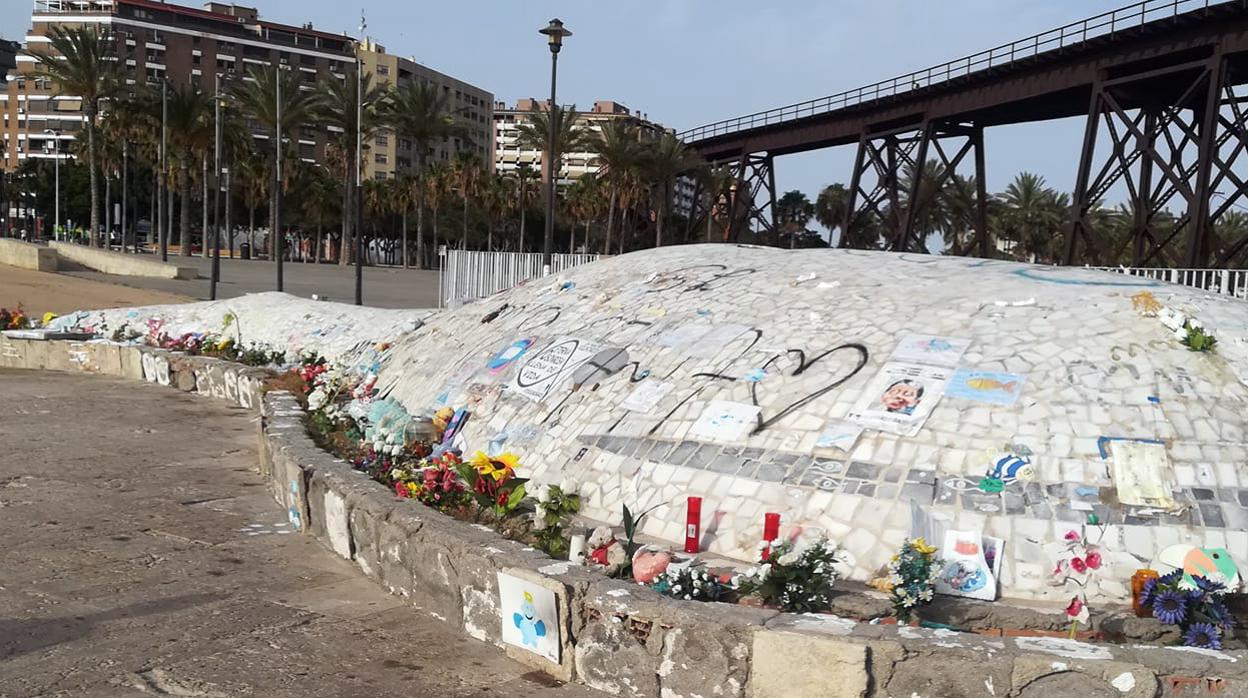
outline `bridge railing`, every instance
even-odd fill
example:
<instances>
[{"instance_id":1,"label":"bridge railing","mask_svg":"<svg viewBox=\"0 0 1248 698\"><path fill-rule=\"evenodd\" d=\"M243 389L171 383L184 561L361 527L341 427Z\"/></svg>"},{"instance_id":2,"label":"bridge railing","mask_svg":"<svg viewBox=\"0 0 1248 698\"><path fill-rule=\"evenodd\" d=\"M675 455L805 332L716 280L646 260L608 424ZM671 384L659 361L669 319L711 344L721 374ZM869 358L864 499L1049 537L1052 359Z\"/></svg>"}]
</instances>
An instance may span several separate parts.
<instances>
[{"instance_id":1,"label":"bridge railing","mask_svg":"<svg viewBox=\"0 0 1248 698\"><path fill-rule=\"evenodd\" d=\"M513 287L525 281L542 276L544 256L540 253L496 252L448 250L443 255L443 264L439 278L439 307L455 307L465 302L482 298ZM573 267L600 259L601 255L585 254L552 254L551 273L556 274Z\"/></svg>"},{"instance_id":2,"label":"bridge railing","mask_svg":"<svg viewBox=\"0 0 1248 698\"><path fill-rule=\"evenodd\" d=\"M1248 299L1248 270L1175 268L1093 267L1089 268L1121 273L1195 288L1221 295L1227 295L1242 299Z\"/></svg>"},{"instance_id":3,"label":"bridge railing","mask_svg":"<svg viewBox=\"0 0 1248 698\"><path fill-rule=\"evenodd\" d=\"M792 121L874 101L939 84L983 70L1006 65L1097 37L1108 36L1155 21L1215 6L1237 3L1248 5L1248 0L1145 0L1134 4L938 65L833 95L700 126L680 133L679 137L689 143L750 129Z\"/></svg>"}]
</instances>

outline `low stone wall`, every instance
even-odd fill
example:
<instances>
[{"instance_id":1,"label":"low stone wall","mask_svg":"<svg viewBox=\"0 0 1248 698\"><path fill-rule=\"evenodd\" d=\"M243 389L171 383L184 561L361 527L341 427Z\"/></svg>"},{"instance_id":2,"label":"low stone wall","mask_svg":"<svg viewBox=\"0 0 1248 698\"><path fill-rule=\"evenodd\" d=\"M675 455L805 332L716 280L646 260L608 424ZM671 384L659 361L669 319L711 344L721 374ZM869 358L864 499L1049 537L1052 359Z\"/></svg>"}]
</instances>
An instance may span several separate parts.
<instances>
[{"instance_id":1,"label":"low stone wall","mask_svg":"<svg viewBox=\"0 0 1248 698\"><path fill-rule=\"evenodd\" d=\"M1091 644L1047 637L984 637L972 634L861 623L826 615L796 615L730 605L675 601L638 586L610 579L497 536L489 529L455 520L410 500L398 500L387 489L316 447L308 437L297 399L285 392L262 393L263 371L205 358L100 342L44 342L0 337L0 367L93 372L144 380L222 399L260 412L260 471L293 523L396 595L474 638L504 648L509 655L559 679L576 681L618 696L668 698L703 696L770 698L897 696L901 697L1014 696L1033 698L1061 695L1146 697L1161 696L1248 696L1248 652L1218 652L1169 647ZM497 573L508 573L556 593L561 660L554 662L503 642Z\"/></svg>"},{"instance_id":2,"label":"low stone wall","mask_svg":"<svg viewBox=\"0 0 1248 698\"><path fill-rule=\"evenodd\" d=\"M182 266L147 258L141 255L126 254L65 242L49 242L50 247L61 257L71 262L105 273L117 275L191 280L198 278L198 269L193 266Z\"/></svg>"},{"instance_id":3,"label":"low stone wall","mask_svg":"<svg viewBox=\"0 0 1248 698\"><path fill-rule=\"evenodd\" d=\"M50 272L58 271L58 257L56 251L50 248L30 243L12 239L0 239L0 264L37 271Z\"/></svg>"}]
</instances>

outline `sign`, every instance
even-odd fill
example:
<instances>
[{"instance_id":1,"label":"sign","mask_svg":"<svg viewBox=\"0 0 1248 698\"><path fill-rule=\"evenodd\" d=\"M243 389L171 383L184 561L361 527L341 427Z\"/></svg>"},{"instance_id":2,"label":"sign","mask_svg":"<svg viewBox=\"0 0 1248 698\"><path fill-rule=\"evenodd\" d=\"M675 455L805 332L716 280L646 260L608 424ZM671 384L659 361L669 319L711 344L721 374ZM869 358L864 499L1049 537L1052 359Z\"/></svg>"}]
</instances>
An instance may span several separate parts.
<instances>
[{"instance_id":1,"label":"sign","mask_svg":"<svg viewBox=\"0 0 1248 698\"><path fill-rule=\"evenodd\" d=\"M718 441L734 441L745 438L757 425L760 407L743 403L716 400L711 402L688 432L690 437Z\"/></svg>"},{"instance_id":2,"label":"sign","mask_svg":"<svg viewBox=\"0 0 1248 698\"><path fill-rule=\"evenodd\" d=\"M569 376L579 367L586 363L605 347L599 343L566 336L556 339L550 344L530 357L519 368L508 389L535 402L541 402L552 388Z\"/></svg>"},{"instance_id":3,"label":"sign","mask_svg":"<svg viewBox=\"0 0 1248 698\"><path fill-rule=\"evenodd\" d=\"M503 372L526 353L535 342L533 338L523 338L517 340L500 350L487 361L486 367L491 375L497 375Z\"/></svg>"},{"instance_id":4,"label":"sign","mask_svg":"<svg viewBox=\"0 0 1248 698\"><path fill-rule=\"evenodd\" d=\"M996 600L1004 545L1002 540L967 531L947 530L940 554L945 563L935 583L935 591L942 594L966 597L989 601Z\"/></svg>"},{"instance_id":5,"label":"sign","mask_svg":"<svg viewBox=\"0 0 1248 698\"><path fill-rule=\"evenodd\" d=\"M946 390L947 396L960 398L1004 406L1011 406L1017 401L1026 379L1024 375L986 371L977 371L960 368L955 372Z\"/></svg>"},{"instance_id":6,"label":"sign","mask_svg":"<svg viewBox=\"0 0 1248 698\"><path fill-rule=\"evenodd\" d=\"M502 640L507 644L524 649L558 664L560 660L560 631L558 619L557 599L554 591L500 571L497 575L500 598Z\"/></svg>"},{"instance_id":7,"label":"sign","mask_svg":"<svg viewBox=\"0 0 1248 698\"><path fill-rule=\"evenodd\" d=\"M848 415L847 420L866 427L873 428L903 436L913 436L919 431L944 392L953 372L951 368L906 363L890 362L881 367Z\"/></svg>"},{"instance_id":8,"label":"sign","mask_svg":"<svg viewBox=\"0 0 1248 698\"><path fill-rule=\"evenodd\" d=\"M969 346L972 340L959 338L912 334L903 338L894 351L890 360L894 361L918 363L952 367L957 365L958 361Z\"/></svg>"},{"instance_id":9,"label":"sign","mask_svg":"<svg viewBox=\"0 0 1248 698\"><path fill-rule=\"evenodd\" d=\"M659 381L647 380L638 383L620 405L625 410L636 412L649 412L665 397L674 389L673 384Z\"/></svg>"}]
</instances>

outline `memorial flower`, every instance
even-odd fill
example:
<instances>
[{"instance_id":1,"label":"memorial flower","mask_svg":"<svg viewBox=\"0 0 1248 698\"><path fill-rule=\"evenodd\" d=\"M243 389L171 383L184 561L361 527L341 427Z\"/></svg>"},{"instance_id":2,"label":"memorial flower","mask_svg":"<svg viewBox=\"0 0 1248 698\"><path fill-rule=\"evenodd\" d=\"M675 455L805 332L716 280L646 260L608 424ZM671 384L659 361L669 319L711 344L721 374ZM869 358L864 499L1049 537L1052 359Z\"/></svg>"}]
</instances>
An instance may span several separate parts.
<instances>
[{"instance_id":1,"label":"memorial flower","mask_svg":"<svg viewBox=\"0 0 1248 698\"><path fill-rule=\"evenodd\" d=\"M1231 628L1234 622L1223 600L1225 588L1220 582L1199 576L1192 576L1190 583L1184 581L1184 571L1179 569L1157 578L1148 580L1141 591L1140 606L1151 610L1154 617L1165 624L1178 626L1184 645L1214 649L1220 648L1223 634Z\"/></svg>"},{"instance_id":2,"label":"memorial flower","mask_svg":"<svg viewBox=\"0 0 1248 698\"><path fill-rule=\"evenodd\" d=\"M772 544L770 562L748 571L735 580L741 594L759 598L765 605L776 606L785 611L801 613L826 611L830 607L832 587L838 577L835 565L840 561L839 548L822 539L801 547L789 542ZM794 560L787 564L781 560ZM796 559L792 558L791 553L796 553Z\"/></svg>"},{"instance_id":3,"label":"memorial flower","mask_svg":"<svg viewBox=\"0 0 1248 698\"><path fill-rule=\"evenodd\" d=\"M1185 618L1186 604L1186 595L1176 590L1167 590L1157 595L1152 604L1155 617L1164 624L1178 624Z\"/></svg>"},{"instance_id":4,"label":"memorial flower","mask_svg":"<svg viewBox=\"0 0 1248 698\"><path fill-rule=\"evenodd\" d=\"M1220 632L1215 626L1209 623L1194 623L1183 636L1185 646L1218 650L1222 648Z\"/></svg>"},{"instance_id":5,"label":"memorial flower","mask_svg":"<svg viewBox=\"0 0 1248 698\"><path fill-rule=\"evenodd\" d=\"M511 514L525 497L525 484L528 480L517 477L516 473L520 465L518 457L510 453L504 453L497 456L490 456L478 450L470 461L457 463L455 467L462 480L470 486L473 497L482 511L490 510L497 519L503 519Z\"/></svg>"},{"instance_id":6,"label":"memorial flower","mask_svg":"<svg viewBox=\"0 0 1248 698\"><path fill-rule=\"evenodd\" d=\"M935 584L943 567L943 561L936 557L937 548L927 544L923 538L905 541L899 552L893 557L888 566L888 577L877 587L890 595L895 617L902 623L910 622L914 615L916 606L930 602L934 597Z\"/></svg>"},{"instance_id":7,"label":"memorial flower","mask_svg":"<svg viewBox=\"0 0 1248 698\"><path fill-rule=\"evenodd\" d=\"M1087 624L1090 610L1086 604L1087 587L1095 581L1094 572L1101 568L1103 562L1099 544L1105 533L1105 527L1097 522L1100 520L1089 514L1089 523L1082 526L1079 531L1069 530L1063 535L1062 552L1058 555L1051 577L1051 583L1056 586L1075 587L1075 592L1066 613L1071 619L1070 638L1075 639L1080 623ZM1094 525L1099 533L1096 543L1091 542L1087 535L1088 525Z\"/></svg>"}]
</instances>

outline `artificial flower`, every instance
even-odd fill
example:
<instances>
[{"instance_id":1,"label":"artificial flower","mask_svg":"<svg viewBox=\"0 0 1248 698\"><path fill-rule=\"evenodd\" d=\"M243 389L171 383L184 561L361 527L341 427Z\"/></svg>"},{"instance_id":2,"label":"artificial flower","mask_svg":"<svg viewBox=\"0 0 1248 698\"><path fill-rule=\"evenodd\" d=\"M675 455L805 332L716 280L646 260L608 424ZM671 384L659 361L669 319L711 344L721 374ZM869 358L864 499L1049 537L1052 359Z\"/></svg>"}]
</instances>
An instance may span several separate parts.
<instances>
[{"instance_id":1,"label":"artificial flower","mask_svg":"<svg viewBox=\"0 0 1248 698\"><path fill-rule=\"evenodd\" d=\"M1165 624L1179 624L1184 620L1186 613L1186 595L1180 592L1172 590L1168 590L1157 594L1153 602L1154 616L1161 622Z\"/></svg>"},{"instance_id":2,"label":"artificial flower","mask_svg":"<svg viewBox=\"0 0 1248 698\"><path fill-rule=\"evenodd\" d=\"M1074 542L1080 540L1080 534L1073 530L1070 530L1065 534L1064 539L1069 542Z\"/></svg>"},{"instance_id":3,"label":"artificial flower","mask_svg":"<svg viewBox=\"0 0 1248 698\"><path fill-rule=\"evenodd\" d=\"M1086 566L1090 569L1096 570L1100 568L1102 563L1102 558L1099 552L1094 550L1088 552L1085 557Z\"/></svg>"},{"instance_id":4,"label":"artificial flower","mask_svg":"<svg viewBox=\"0 0 1248 698\"><path fill-rule=\"evenodd\" d=\"M1222 649L1220 633L1211 623L1195 623L1190 626L1182 638L1186 646L1218 650Z\"/></svg>"},{"instance_id":5,"label":"artificial flower","mask_svg":"<svg viewBox=\"0 0 1248 698\"><path fill-rule=\"evenodd\" d=\"M1084 560L1076 555L1070 561L1070 565L1073 570L1079 574L1083 574L1087 571L1088 567Z\"/></svg>"},{"instance_id":6,"label":"artificial flower","mask_svg":"<svg viewBox=\"0 0 1248 698\"><path fill-rule=\"evenodd\" d=\"M925 555L937 553L937 548L926 543L925 539L922 536L912 541L912 546L916 551Z\"/></svg>"}]
</instances>

